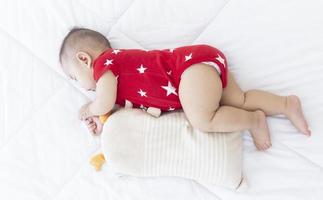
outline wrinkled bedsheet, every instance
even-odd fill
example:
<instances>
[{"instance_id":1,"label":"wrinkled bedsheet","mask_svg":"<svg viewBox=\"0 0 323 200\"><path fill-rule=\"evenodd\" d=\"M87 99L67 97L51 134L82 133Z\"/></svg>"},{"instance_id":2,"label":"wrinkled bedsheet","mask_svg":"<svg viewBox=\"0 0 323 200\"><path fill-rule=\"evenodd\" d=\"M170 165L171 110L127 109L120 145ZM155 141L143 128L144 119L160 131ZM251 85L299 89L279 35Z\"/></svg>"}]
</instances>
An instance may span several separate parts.
<instances>
[{"instance_id":1,"label":"wrinkled bedsheet","mask_svg":"<svg viewBox=\"0 0 323 200\"><path fill-rule=\"evenodd\" d=\"M0 199L48 200L75 199L173 199L270 200L281 199L288 200L319 199L323 198L323 71L323 1L315 0L302 1L256 0L202 0L198 1L188 0L58 0L54 1L48 0L23 1L19 0L1 0L0 15L0 172ZM81 26L98 30L107 36L114 48L142 48L147 49L170 48L182 45L206 43L215 46L224 52L228 60L229 67L243 90L254 89L261 89L282 95L295 94L301 98L305 114L312 130L312 137L308 138L302 135L282 116L268 117L271 132L273 147L265 152L257 152L247 131L243 133L243 172L247 179L249 187L247 191L238 193L210 185L200 185L190 180L172 177L150 178L138 178L118 175L111 172L107 163L101 172L96 172L89 164L90 157L100 150L100 142L98 137L93 137L87 132L86 128L77 118L77 112L80 106L94 98L95 94L82 90L78 84L65 77L60 69L57 56L62 39L72 26Z\"/></svg>"}]
</instances>

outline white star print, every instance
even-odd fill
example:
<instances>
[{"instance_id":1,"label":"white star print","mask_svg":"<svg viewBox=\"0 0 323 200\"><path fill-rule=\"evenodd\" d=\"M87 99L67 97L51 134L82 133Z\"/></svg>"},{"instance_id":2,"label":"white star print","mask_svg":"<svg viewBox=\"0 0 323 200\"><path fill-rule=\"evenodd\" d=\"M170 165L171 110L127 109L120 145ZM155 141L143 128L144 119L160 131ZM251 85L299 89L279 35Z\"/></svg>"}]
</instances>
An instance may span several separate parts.
<instances>
[{"instance_id":1,"label":"white star print","mask_svg":"<svg viewBox=\"0 0 323 200\"><path fill-rule=\"evenodd\" d=\"M169 107L168 111L172 111L176 109L175 108Z\"/></svg>"},{"instance_id":2,"label":"white star print","mask_svg":"<svg viewBox=\"0 0 323 200\"><path fill-rule=\"evenodd\" d=\"M192 57L192 53L191 53L187 56L185 56L185 61L187 61L191 59Z\"/></svg>"},{"instance_id":3,"label":"white star print","mask_svg":"<svg viewBox=\"0 0 323 200\"><path fill-rule=\"evenodd\" d=\"M138 73L144 73L144 71L148 68L143 68L145 67L141 64L140 68L138 68L136 69L140 72Z\"/></svg>"},{"instance_id":4,"label":"white star print","mask_svg":"<svg viewBox=\"0 0 323 200\"><path fill-rule=\"evenodd\" d=\"M113 53L117 55L120 51L121 52L120 50L116 49L117 50L113 50L112 54Z\"/></svg>"},{"instance_id":5,"label":"white star print","mask_svg":"<svg viewBox=\"0 0 323 200\"><path fill-rule=\"evenodd\" d=\"M137 92L141 95L142 98L143 96L147 97L146 92L145 92L140 89L141 90Z\"/></svg>"},{"instance_id":6,"label":"white star print","mask_svg":"<svg viewBox=\"0 0 323 200\"><path fill-rule=\"evenodd\" d=\"M172 71L170 70L170 71L166 73L169 75L171 75Z\"/></svg>"},{"instance_id":7,"label":"white star print","mask_svg":"<svg viewBox=\"0 0 323 200\"><path fill-rule=\"evenodd\" d=\"M165 96L169 96L170 94L174 94L178 96L178 94L176 92L176 88L172 86L170 81L168 81L168 86L160 86L167 91L167 95Z\"/></svg>"},{"instance_id":8,"label":"white star print","mask_svg":"<svg viewBox=\"0 0 323 200\"><path fill-rule=\"evenodd\" d=\"M106 62L103 64L107 66L114 63L112 63L113 60L106 59Z\"/></svg>"},{"instance_id":9,"label":"white star print","mask_svg":"<svg viewBox=\"0 0 323 200\"><path fill-rule=\"evenodd\" d=\"M222 58L219 54L217 58L216 56L216 60L217 60L225 66L225 60L226 59Z\"/></svg>"}]
</instances>

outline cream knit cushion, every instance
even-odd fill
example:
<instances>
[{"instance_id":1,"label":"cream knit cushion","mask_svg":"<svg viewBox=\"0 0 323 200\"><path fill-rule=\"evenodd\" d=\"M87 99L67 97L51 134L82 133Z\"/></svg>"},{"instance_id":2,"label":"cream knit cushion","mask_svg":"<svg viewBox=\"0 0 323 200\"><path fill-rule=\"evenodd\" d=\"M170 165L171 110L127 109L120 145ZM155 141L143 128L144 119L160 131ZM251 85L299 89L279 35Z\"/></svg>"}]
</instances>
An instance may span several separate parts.
<instances>
[{"instance_id":1,"label":"cream knit cushion","mask_svg":"<svg viewBox=\"0 0 323 200\"><path fill-rule=\"evenodd\" d=\"M139 109L124 109L119 110L112 115L105 124L102 136L102 148L108 165L112 165L117 172L128 175L143 177L166 176L174 176L193 179L201 183L214 184L235 189L238 187L242 179L242 164L241 149L242 145L240 133L205 133L191 127L185 115L182 111L175 111L163 114L158 119Z\"/></svg>"}]
</instances>

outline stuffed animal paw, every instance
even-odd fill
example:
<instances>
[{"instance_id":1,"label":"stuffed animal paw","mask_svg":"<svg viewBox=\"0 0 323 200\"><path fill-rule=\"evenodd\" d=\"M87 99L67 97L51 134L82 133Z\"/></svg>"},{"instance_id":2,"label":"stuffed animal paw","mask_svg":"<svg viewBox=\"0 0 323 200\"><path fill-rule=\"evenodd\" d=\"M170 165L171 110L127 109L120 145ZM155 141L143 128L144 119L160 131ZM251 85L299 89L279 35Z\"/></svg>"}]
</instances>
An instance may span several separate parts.
<instances>
[{"instance_id":1,"label":"stuffed animal paw","mask_svg":"<svg viewBox=\"0 0 323 200\"><path fill-rule=\"evenodd\" d=\"M100 117L94 117L96 118L91 120L94 121L96 125L94 134L99 134L101 133L103 128L103 124L107 121L108 117L113 113L111 112L108 113L104 115L98 116ZM90 164L94 166L96 170L96 171L100 171L103 164L104 164L105 160L104 155L101 153L92 157L90 161Z\"/></svg>"},{"instance_id":2,"label":"stuffed animal paw","mask_svg":"<svg viewBox=\"0 0 323 200\"><path fill-rule=\"evenodd\" d=\"M151 115L157 118L161 115L161 110L158 108L153 107L149 107L150 108L146 109L146 112ZM127 100L125 102L125 108L132 108L133 106L132 102L131 102Z\"/></svg>"},{"instance_id":3,"label":"stuffed animal paw","mask_svg":"<svg viewBox=\"0 0 323 200\"><path fill-rule=\"evenodd\" d=\"M103 164L104 164L105 160L104 156L101 152L100 154L98 154L91 158L90 162L92 166L93 165L95 167L96 171L100 171Z\"/></svg>"}]
</instances>

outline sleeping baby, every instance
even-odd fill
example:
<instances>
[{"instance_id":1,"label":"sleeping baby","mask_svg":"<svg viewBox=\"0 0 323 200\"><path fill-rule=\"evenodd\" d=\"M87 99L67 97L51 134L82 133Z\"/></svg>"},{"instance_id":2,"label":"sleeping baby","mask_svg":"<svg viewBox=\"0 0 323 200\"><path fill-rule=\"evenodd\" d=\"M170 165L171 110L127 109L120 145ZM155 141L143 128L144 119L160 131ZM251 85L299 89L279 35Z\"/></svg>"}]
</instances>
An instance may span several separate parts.
<instances>
[{"instance_id":1,"label":"sleeping baby","mask_svg":"<svg viewBox=\"0 0 323 200\"><path fill-rule=\"evenodd\" d=\"M225 55L217 48L204 44L185 46L175 48L155 50L133 49L113 49L106 37L96 31L83 28L74 28L67 34L62 43L59 56L64 73L72 79L78 81L81 87L97 92L95 100L82 106L79 111L79 118L85 122L91 132L97 134L102 131L102 125L98 117L109 112L115 105L124 106L129 102L136 108L140 108L144 110L151 108L159 109L163 112L171 112L175 110L182 109L192 127L205 132L228 132L249 130L257 149L262 150L268 149L271 145L269 130L266 121L266 116L282 114L287 117L296 128L305 135L310 136L311 132L303 114L300 99L296 95L282 96L259 90L242 91L239 87L228 67Z\"/></svg>"}]
</instances>

